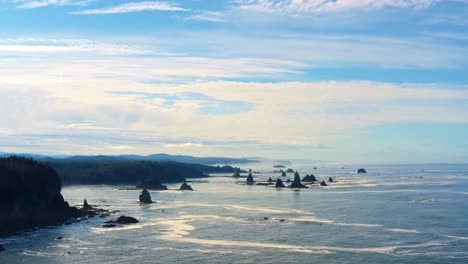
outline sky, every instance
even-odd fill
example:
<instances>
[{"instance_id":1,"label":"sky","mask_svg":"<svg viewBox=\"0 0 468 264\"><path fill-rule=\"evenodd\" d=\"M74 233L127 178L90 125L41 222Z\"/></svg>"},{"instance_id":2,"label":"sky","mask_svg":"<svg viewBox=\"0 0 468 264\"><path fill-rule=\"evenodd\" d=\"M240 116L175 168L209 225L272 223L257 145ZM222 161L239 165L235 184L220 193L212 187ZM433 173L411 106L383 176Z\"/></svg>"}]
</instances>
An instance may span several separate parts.
<instances>
[{"instance_id":1,"label":"sky","mask_svg":"<svg viewBox=\"0 0 468 264\"><path fill-rule=\"evenodd\" d=\"M0 0L0 152L83 155L168 153L201 156L260 157L283 159L307 159L343 163L468 163L468 0L177 0L171 1L107 0Z\"/></svg>"}]
</instances>

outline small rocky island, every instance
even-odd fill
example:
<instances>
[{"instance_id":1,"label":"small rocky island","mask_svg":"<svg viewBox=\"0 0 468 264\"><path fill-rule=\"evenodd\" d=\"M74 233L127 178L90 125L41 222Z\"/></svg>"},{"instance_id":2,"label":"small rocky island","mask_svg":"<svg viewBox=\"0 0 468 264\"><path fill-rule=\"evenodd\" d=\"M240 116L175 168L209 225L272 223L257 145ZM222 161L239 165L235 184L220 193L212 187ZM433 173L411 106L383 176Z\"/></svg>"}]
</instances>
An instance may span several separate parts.
<instances>
[{"instance_id":1,"label":"small rocky island","mask_svg":"<svg viewBox=\"0 0 468 264\"><path fill-rule=\"evenodd\" d=\"M254 183L253 174L252 176L252 171L253 170L249 169L249 173L247 177L246 183L249 185L252 185Z\"/></svg>"},{"instance_id":2,"label":"small rocky island","mask_svg":"<svg viewBox=\"0 0 468 264\"><path fill-rule=\"evenodd\" d=\"M302 182L306 182L313 183L318 181L314 175L312 174L310 175L306 175L306 176L302 178Z\"/></svg>"},{"instance_id":3,"label":"small rocky island","mask_svg":"<svg viewBox=\"0 0 468 264\"><path fill-rule=\"evenodd\" d=\"M276 188L284 188L285 186L283 182L280 178L277 178L275 185Z\"/></svg>"},{"instance_id":4,"label":"small rocky island","mask_svg":"<svg viewBox=\"0 0 468 264\"><path fill-rule=\"evenodd\" d=\"M357 173L360 174L367 173L367 171L363 168L359 168L361 169L358 169Z\"/></svg>"},{"instance_id":5,"label":"small rocky island","mask_svg":"<svg viewBox=\"0 0 468 264\"><path fill-rule=\"evenodd\" d=\"M291 182L290 188L307 188L306 186L301 183L301 179L299 174L296 170L294 177L292 184Z\"/></svg>"},{"instance_id":6,"label":"small rocky island","mask_svg":"<svg viewBox=\"0 0 468 264\"><path fill-rule=\"evenodd\" d=\"M179 189L179 190L184 191L193 191L192 187L185 182L184 182Z\"/></svg>"},{"instance_id":7,"label":"small rocky island","mask_svg":"<svg viewBox=\"0 0 468 264\"><path fill-rule=\"evenodd\" d=\"M143 189L139 197L139 199L140 203L147 204L149 204L153 203L151 196L147 189Z\"/></svg>"},{"instance_id":8,"label":"small rocky island","mask_svg":"<svg viewBox=\"0 0 468 264\"><path fill-rule=\"evenodd\" d=\"M166 190L168 189L166 185L162 185L160 181L157 178L153 177L145 177L140 179L136 187L136 188L140 189L159 190Z\"/></svg>"}]
</instances>

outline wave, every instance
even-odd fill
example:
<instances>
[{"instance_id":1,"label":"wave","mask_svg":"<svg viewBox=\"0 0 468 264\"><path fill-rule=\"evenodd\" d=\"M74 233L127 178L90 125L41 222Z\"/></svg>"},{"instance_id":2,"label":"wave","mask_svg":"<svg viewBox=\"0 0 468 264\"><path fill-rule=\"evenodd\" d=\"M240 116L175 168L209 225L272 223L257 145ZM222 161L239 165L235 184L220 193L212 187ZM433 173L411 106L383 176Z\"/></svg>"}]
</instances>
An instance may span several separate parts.
<instances>
[{"instance_id":1,"label":"wave","mask_svg":"<svg viewBox=\"0 0 468 264\"><path fill-rule=\"evenodd\" d=\"M279 208L274 208L256 207L252 207L240 205L225 205L224 207L225 209L234 210L256 211L258 212L276 214L288 214L292 213L301 214L312 214L314 213L308 211L291 209Z\"/></svg>"},{"instance_id":2,"label":"wave","mask_svg":"<svg viewBox=\"0 0 468 264\"><path fill-rule=\"evenodd\" d=\"M386 231L401 233L420 233L416 230L412 229L406 229L394 228L390 228L385 230L388 230Z\"/></svg>"}]
</instances>

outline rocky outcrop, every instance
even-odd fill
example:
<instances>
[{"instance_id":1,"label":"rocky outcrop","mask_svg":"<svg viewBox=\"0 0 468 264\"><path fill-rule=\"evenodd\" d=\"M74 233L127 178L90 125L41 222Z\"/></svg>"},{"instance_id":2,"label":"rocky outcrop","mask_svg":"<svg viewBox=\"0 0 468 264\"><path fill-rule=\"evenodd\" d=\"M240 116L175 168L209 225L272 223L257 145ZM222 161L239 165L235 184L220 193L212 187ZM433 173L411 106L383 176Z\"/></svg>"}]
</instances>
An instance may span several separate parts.
<instances>
[{"instance_id":1,"label":"rocky outcrop","mask_svg":"<svg viewBox=\"0 0 468 264\"><path fill-rule=\"evenodd\" d=\"M293 172L295 171L290 168L289 168L285 171L288 173L295 173Z\"/></svg>"},{"instance_id":2,"label":"rocky outcrop","mask_svg":"<svg viewBox=\"0 0 468 264\"><path fill-rule=\"evenodd\" d=\"M329 177L328 181L329 183L333 183L334 181L332 177Z\"/></svg>"},{"instance_id":3,"label":"rocky outcrop","mask_svg":"<svg viewBox=\"0 0 468 264\"><path fill-rule=\"evenodd\" d=\"M282 177L287 177L287 176L286 172L282 171Z\"/></svg>"},{"instance_id":4,"label":"rocky outcrop","mask_svg":"<svg viewBox=\"0 0 468 264\"><path fill-rule=\"evenodd\" d=\"M294 177L294 179L290 186L290 188L308 188L302 184L301 181L300 177L298 172L296 170Z\"/></svg>"},{"instance_id":5,"label":"rocky outcrop","mask_svg":"<svg viewBox=\"0 0 468 264\"><path fill-rule=\"evenodd\" d=\"M357 173L359 174L366 173L368 172L363 168L359 168L361 169L358 169Z\"/></svg>"},{"instance_id":6,"label":"rocky outcrop","mask_svg":"<svg viewBox=\"0 0 468 264\"><path fill-rule=\"evenodd\" d=\"M232 176L233 177L237 178L241 177L240 173L240 169L239 168L237 169L236 170Z\"/></svg>"},{"instance_id":7,"label":"rocky outcrop","mask_svg":"<svg viewBox=\"0 0 468 264\"><path fill-rule=\"evenodd\" d=\"M83 208L82 206L83 210L91 210L93 209L88 203L86 199L84 199L83 204Z\"/></svg>"},{"instance_id":8,"label":"rocky outcrop","mask_svg":"<svg viewBox=\"0 0 468 264\"><path fill-rule=\"evenodd\" d=\"M249 185L251 185L255 182L254 181L251 169L249 169L249 173L247 177L246 183Z\"/></svg>"},{"instance_id":9,"label":"rocky outcrop","mask_svg":"<svg viewBox=\"0 0 468 264\"><path fill-rule=\"evenodd\" d=\"M274 182L273 181L271 177L268 178L270 179L266 180L270 183Z\"/></svg>"},{"instance_id":10,"label":"rocky outcrop","mask_svg":"<svg viewBox=\"0 0 468 264\"><path fill-rule=\"evenodd\" d=\"M277 179L275 185L276 188L284 188L285 186L282 180L278 178Z\"/></svg>"},{"instance_id":11,"label":"rocky outcrop","mask_svg":"<svg viewBox=\"0 0 468 264\"><path fill-rule=\"evenodd\" d=\"M150 193L149 194L148 190L145 189L144 188L139 196L139 200L141 203L148 204L153 203Z\"/></svg>"},{"instance_id":12,"label":"rocky outcrop","mask_svg":"<svg viewBox=\"0 0 468 264\"><path fill-rule=\"evenodd\" d=\"M186 191L193 191L192 187L185 182L184 182L179 189L179 190Z\"/></svg>"},{"instance_id":13,"label":"rocky outcrop","mask_svg":"<svg viewBox=\"0 0 468 264\"><path fill-rule=\"evenodd\" d=\"M110 225L115 225L117 224L122 225L134 224L140 222L135 218L131 217L123 215L124 216L121 216L115 220L107 221L104 223L108 225L107 227L115 227Z\"/></svg>"},{"instance_id":14,"label":"rocky outcrop","mask_svg":"<svg viewBox=\"0 0 468 264\"><path fill-rule=\"evenodd\" d=\"M316 182L318 181L314 175L312 173L311 175L307 175L304 177L302 179L303 182Z\"/></svg>"},{"instance_id":15,"label":"rocky outcrop","mask_svg":"<svg viewBox=\"0 0 468 264\"><path fill-rule=\"evenodd\" d=\"M320 186L324 186L322 187L328 186L326 182L324 181L323 180L320 184Z\"/></svg>"}]
</instances>

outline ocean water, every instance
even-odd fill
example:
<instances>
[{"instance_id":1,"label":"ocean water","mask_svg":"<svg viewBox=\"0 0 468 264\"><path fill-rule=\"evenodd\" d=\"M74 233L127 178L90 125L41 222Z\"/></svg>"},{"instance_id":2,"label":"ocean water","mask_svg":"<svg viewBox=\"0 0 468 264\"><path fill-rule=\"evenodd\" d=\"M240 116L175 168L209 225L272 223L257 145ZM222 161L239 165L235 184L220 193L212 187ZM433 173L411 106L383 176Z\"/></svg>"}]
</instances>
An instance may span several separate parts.
<instances>
[{"instance_id":1,"label":"ocean water","mask_svg":"<svg viewBox=\"0 0 468 264\"><path fill-rule=\"evenodd\" d=\"M319 165L315 171L310 165L292 164L303 175L313 173L319 180L327 180L331 175L337 182L327 187L315 187L299 190L281 189L265 186L245 186L228 175L217 175L191 184L195 192L168 191L151 193L155 204L141 206L138 202L139 191L123 190L125 186L70 186L63 189L64 197L72 204L80 204L85 197L88 201L139 219L140 223L120 228L107 229L99 227L106 219L96 218L71 225L39 230L0 240L8 251L0 253L0 263L237 263L455 263L468 263L468 165L416 165L394 166L366 166L368 174L356 174L357 167L325 166ZM274 173L271 164L255 164L253 170L261 172L254 175L257 181L278 177L280 173ZM180 185L168 185L174 189Z\"/></svg>"}]
</instances>

